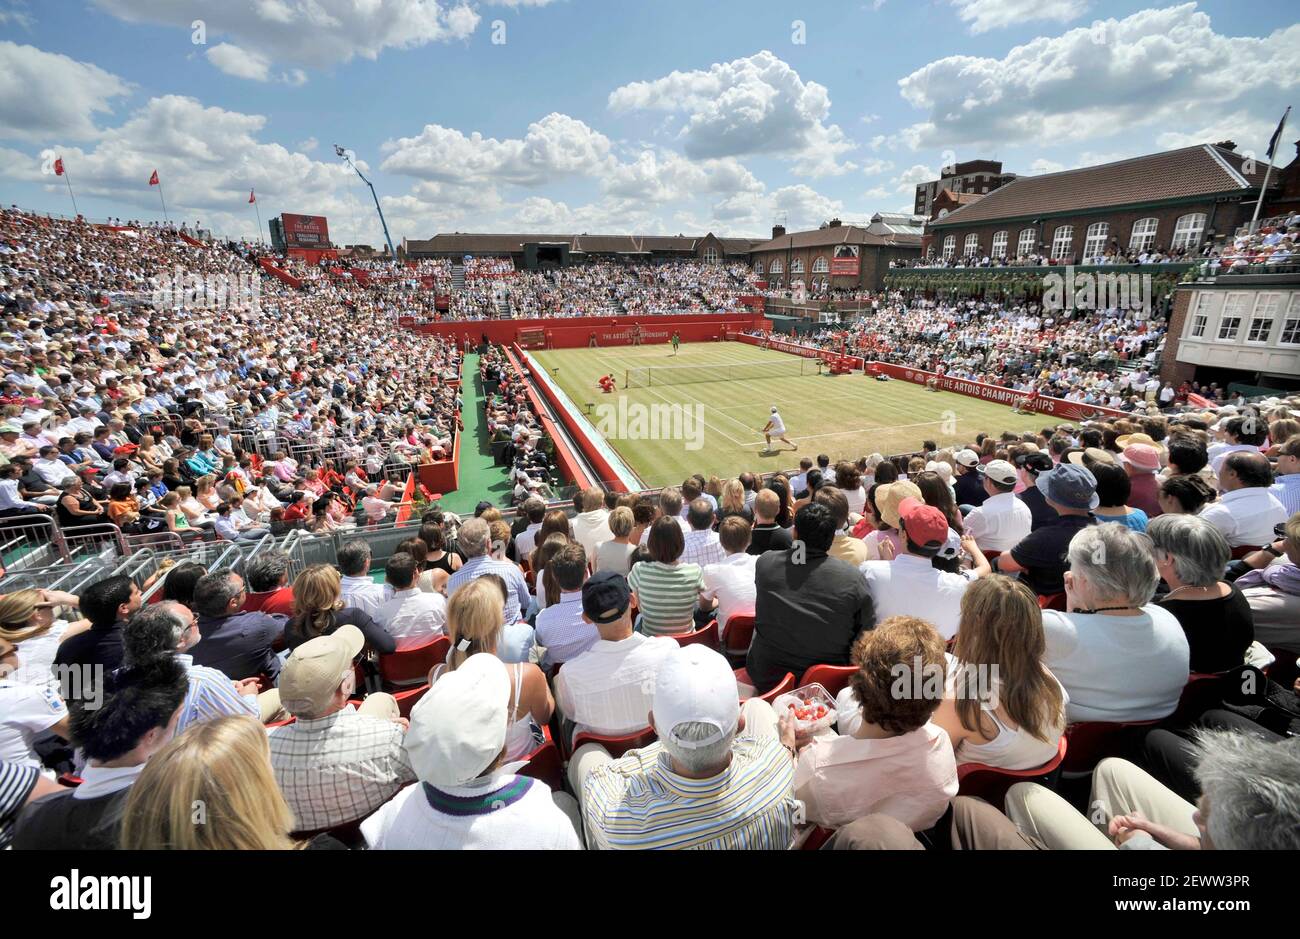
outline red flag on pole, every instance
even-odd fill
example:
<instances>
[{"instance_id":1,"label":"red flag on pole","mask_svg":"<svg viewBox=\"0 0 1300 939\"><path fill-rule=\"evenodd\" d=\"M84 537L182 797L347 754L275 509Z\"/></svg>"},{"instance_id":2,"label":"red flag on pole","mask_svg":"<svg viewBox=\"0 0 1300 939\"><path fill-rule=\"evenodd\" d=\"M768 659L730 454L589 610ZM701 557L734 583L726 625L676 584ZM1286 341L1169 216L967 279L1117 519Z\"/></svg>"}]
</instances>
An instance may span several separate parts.
<instances>
[{"instance_id":1,"label":"red flag on pole","mask_svg":"<svg viewBox=\"0 0 1300 939\"><path fill-rule=\"evenodd\" d=\"M252 204L256 202L254 190L250 189L250 195L248 201L249 204Z\"/></svg>"},{"instance_id":2,"label":"red flag on pole","mask_svg":"<svg viewBox=\"0 0 1300 939\"><path fill-rule=\"evenodd\" d=\"M156 168L152 173L149 179L149 185L151 186L160 185L159 177Z\"/></svg>"},{"instance_id":3,"label":"red flag on pole","mask_svg":"<svg viewBox=\"0 0 1300 939\"><path fill-rule=\"evenodd\" d=\"M60 176L64 175L64 165L61 157L54 160L54 172L56 176Z\"/></svg>"}]
</instances>

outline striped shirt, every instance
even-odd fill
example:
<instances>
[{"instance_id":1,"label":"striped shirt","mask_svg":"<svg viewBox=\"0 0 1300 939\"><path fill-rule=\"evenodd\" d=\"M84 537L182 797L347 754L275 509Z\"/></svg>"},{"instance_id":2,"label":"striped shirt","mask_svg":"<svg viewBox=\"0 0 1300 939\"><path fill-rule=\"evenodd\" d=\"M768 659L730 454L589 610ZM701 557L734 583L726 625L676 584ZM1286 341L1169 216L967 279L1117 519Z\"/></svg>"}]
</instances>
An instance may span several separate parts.
<instances>
[{"instance_id":1,"label":"striped shirt","mask_svg":"<svg viewBox=\"0 0 1300 939\"><path fill-rule=\"evenodd\" d=\"M721 773L709 779L689 779L672 772L669 756L658 741L593 770L585 779L583 792L584 826L589 848L638 849L787 850L792 842L800 806L793 796L794 765L788 752L773 735L741 735L733 741L731 764Z\"/></svg>"},{"instance_id":2,"label":"striped shirt","mask_svg":"<svg viewBox=\"0 0 1300 939\"><path fill-rule=\"evenodd\" d=\"M641 631L648 635L676 634L690 631L693 627L693 612L699 601L699 592L703 586L702 571L698 564L679 563L671 565L653 561L646 561L634 565L628 579L632 590L636 592L641 619Z\"/></svg>"},{"instance_id":3,"label":"striped shirt","mask_svg":"<svg viewBox=\"0 0 1300 939\"><path fill-rule=\"evenodd\" d=\"M190 725L228 715L248 715L260 720L260 708L255 695L240 696L235 689L232 679L220 670L206 666L194 666L191 655L177 654L176 658L187 669L189 685L176 728L178 734Z\"/></svg>"},{"instance_id":4,"label":"striped shirt","mask_svg":"<svg viewBox=\"0 0 1300 939\"><path fill-rule=\"evenodd\" d=\"M448 600L462 586L486 574L496 574L504 579L507 587L504 622L509 625L522 619L521 612L528 607L531 597L527 582L518 566L512 563L494 559L487 555L482 555L466 561L461 568L451 575L447 584L447 594Z\"/></svg>"},{"instance_id":5,"label":"striped shirt","mask_svg":"<svg viewBox=\"0 0 1300 939\"><path fill-rule=\"evenodd\" d=\"M14 821L34 788L40 775L39 767L25 765L4 760L0 765L0 850L6 849L12 841Z\"/></svg>"},{"instance_id":6,"label":"striped shirt","mask_svg":"<svg viewBox=\"0 0 1300 939\"><path fill-rule=\"evenodd\" d=\"M1300 511L1300 473L1278 475L1275 482L1269 489L1270 493L1282 503L1286 510L1288 518Z\"/></svg>"},{"instance_id":7,"label":"striped shirt","mask_svg":"<svg viewBox=\"0 0 1300 939\"><path fill-rule=\"evenodd\" d=\"M355 712L350 704L343 710L318 719L304 720L269 730L271 761L276 779L295 817L298 831L312 831L334 827L366 816L387 801L415 776L403 746L404 728L392 721Z\"/></svg>"}]
</instances>

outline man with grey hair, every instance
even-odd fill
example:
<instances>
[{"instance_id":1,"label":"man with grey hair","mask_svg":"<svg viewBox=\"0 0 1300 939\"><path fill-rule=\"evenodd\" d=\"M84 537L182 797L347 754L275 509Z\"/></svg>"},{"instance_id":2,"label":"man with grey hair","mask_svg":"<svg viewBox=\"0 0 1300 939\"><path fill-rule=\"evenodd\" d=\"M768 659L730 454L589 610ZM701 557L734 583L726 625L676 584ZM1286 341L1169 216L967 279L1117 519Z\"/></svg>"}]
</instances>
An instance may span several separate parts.
<instances>
[{"instance_id":1,"label":"man with grey hair","mask_svg":"<svg viewBox=\"0 0 1300 939\"><path fill-rule=\"evenodd\" d=\"M1019 783L1007 791L1006 812L1022 831L1054 849L1139 849L1300 850L1300 739L1281 739L1275 742L1253 734L1224 730L1201 730L1193 743L1197 754L1195 776L1202 792L1197 806L1190 803L1134 764L1119 758L1104 759L1095 770L1090 805L1094 810L1090 820L1053 792L1035 783Z\"/></svg>"},{"instance_id":2,"label":"man with grey hair","mask_svg":"<svg viewBox=\"0 0 1300 939\"><path fill-rule=\"evenodd\" d=\"M1273 482L1273 472L1266 456L1256 452L1232 452L1223 461L1218 469L1220 487L1223 494L1219 500L1204 507L1201 516L1219 528L1231 547L1267 545L1272 541L1275 526L1286 522L1287 514L1285 507L1269 490Z\"/></svg>"},{"instance_id":3,"label":"man with grey hair","mask_svg":"<svg viewBox=\"0 0 1300 939\"><path fill-rule=\"evenodd\" d=\"M188 671L189 686L175 732L180 733L191 724L228 715L254 716L263 722L275 719L279 711L279 691L272 689L259 696L257 679L253 678L235 682L218 669L194 664L190 650L202 639L194 613L179 602L165 600L141 609L127 622L123 632L124 666L133 667L163 656L175 657Z\"/></svg>"},{"instance_id":4,"label":"man with grey hair","mask_svg":"<svg viewBox=\"0 0 1300 939\"><path fill-rule=\"evenodd\" d=\"M1175 615L1151 602L1159 579L1150 539L1117 522L1083 528L1070 542L1065 580L1067 612L1042 611L1046 646L1043 662L1068 693L1067 718L1070 722L1086 721L1130 722L1161 719L1175 711L1189 674L1190 651L1187 638Z\"/></svg>"},{"instance_id":5,"label":"man with grey hair","mask_svg":"<svg viewBox=\"0 0 1300 939\"><path fill-rule=\"evenodd\" d=\"M793 798L793 754L778 739L776 714L770 705L755 697L740 706L734 674L724 656L698 643L674 650L657 666L649 721L660 738L653 744L615 759L584 746L573 757L582 764L581 800L588 847L605 849L788 849L792 843L801 805Z\"/></svg>"},{"instance_id":6,"label":"man with grey hair","mask_svg":"<svg viewBox=\"0 0 1300 939\"><path fill-rule=\"evenodd\" d=\"M193 651L194 664L214 667L236 681L263 676L273 683L280 670L281 662L271 646L283 635L286 617L258 612L242 612L247 593L242 577L230 571L208 573L197 581L194 588L192 606L198 617L197 624L203 641Z\"/></svg>"},{"instance_id":7,"label":"man with grey hair","mask_svg":"<svg viewBox=\"0 0 1300 939\"><path fill-rule=\"evenodd\" d=\"M372 617L387 598L383 585L375 583L370 574L372 555L370 544L358 538L343 542L337 552L337 561L341 574L341 598L345 606L356 607Z\"/></svg>"},{"instance_id":8,"label":"man with grey hair","mask_svg":"<svg viewBox=\"0 0 1300 939\"><path fill-rule=\"evenodd\" d=\"M504 615L505 626L519 622L523 610L527 609L531 596L526 580L517 565L491 556L490 533L489 525L480 518L473 518L464 523L458 532L458 546L466 558L462 567L452 574L447 583L447 595L449 600L460 587L486 574L496 574L502 578L507 588Z\"/></svg>"},{"instance_id":9,"label":"man with grey hair","mask_svg":"<svg viewBox=\"0 0 1300 939\"><path fill-rule=\"evenodd\" d=\"M690 531L689 523L683 514L683 499L681 491L672 487L667 487L660 491L659 502L659 511L662 516L672 518L677 521L683 532L684 537ZM640 545L647 545L650 530L652 526L647 525L641 536Z\"/></svg>"},{"instance_id":10,"label":"man with grey hair","mask_svg":"<svg viewBox=\"0 0 1300 939\"><path fill-rule=\"evenodd\" d=\"M293 595L292 586L288 584L291 560L287 552L279 549L269 549L254 556L246 565L245 571L249 593L243 609L247 612L259 612L291 616L293 612Z\"/></svg>"}]
</instances>

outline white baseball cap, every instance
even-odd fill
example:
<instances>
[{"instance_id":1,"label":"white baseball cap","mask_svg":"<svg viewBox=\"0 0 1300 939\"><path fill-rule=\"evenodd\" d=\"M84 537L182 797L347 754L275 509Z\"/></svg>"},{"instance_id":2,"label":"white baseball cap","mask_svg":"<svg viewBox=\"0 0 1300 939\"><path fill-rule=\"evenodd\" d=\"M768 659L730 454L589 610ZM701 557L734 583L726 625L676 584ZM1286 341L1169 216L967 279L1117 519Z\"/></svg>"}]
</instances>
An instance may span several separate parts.
<instances>
[{"instance_id":1,"label":"white baseball cap","mask_svg":"<svg viewBox=\"0 0 1300 939\"><path fill-rule=\"evenodd\" d=\"M678 649L663 660L656 674L652 711L658 736L684 749L699 749L711 745L736 730L740 710L738 689L734 672L721 654L701 644L694 644ZM674 732L677 727L686 722L704 723L717 728L717 734L698 741L680 739Z\"/></svg>"},{"instance_id":2,"label":"white baseball cap","mask_svg":"<svg viewBox=\"0 0 1300 939\"><path fill-rule=\"evenodd\" d=\"M404 744L412 767L421 781L440 787L461 786L483 774L495 761L505 746L511 683L504 663L493 654L479 653L468 657L456 670L443 675L413 708Z\"/></svg>"},{"instance_id":3,"label":"white baseball cap","mask_svg":"<svg viewBox=\"0 0 1300 939\"><path fill-rule=\"evenodd\" d=\"M979 455L973 450L967 448L957 452L954 457L958 464L967 467L973 467L979 465Z\"/></svg>"}]
</instances>

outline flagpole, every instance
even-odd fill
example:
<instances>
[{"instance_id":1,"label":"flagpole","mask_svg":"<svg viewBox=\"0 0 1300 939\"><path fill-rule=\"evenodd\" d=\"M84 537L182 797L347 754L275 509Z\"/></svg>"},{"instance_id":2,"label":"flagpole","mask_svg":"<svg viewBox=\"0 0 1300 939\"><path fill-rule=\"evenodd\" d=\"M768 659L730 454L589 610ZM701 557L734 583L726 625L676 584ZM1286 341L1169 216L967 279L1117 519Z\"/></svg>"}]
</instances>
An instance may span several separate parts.
<instances>
[{"instance_id":1,"label":"flagpole","mask_svg":"<svg viewBox=\"0 0 1300 939\"><path fill-rule=\"evenodd\" d=\"M260 206L257 201L255 195L255 190L251 190L250 192L255 209L257 221L256 239L260 245L262 237L261 232Z\"/></svg>"},{"instance_id":2,"label":"flagpole","mask_svg":"<svg viewBox=\"0 0 1300 939\"><path fill-rule=\"evenodd\" d=\"M169 225L170 221L165 204L165 199L163 195L163 188L159 177L158 187L160 196L160 200L164 214L165 219Z\"/></svg>"},{"instance_id":3,"label":"flagpole","mask_svg":"<svg viewBox=\"0 0 1300 939\"><path fill-rule=\"evenodd\" d=\"M1254 235L1257 229L1259 216L1264 202L1271 174L1273 153L1267 154L1266 172L1249 229L1249 234ZM1281 143L1287 117L1292 107L1288 106L1274 135L1277 143ZM1272 150L1274 145L1272 143L1269 150Z\"/></svg>"},{"instance_id":4,"label":"flagpole","mask_svg":"<svg viewBox=\"0 0 1300 939\"><path fill-rule=\"evenodd\" d=\"M78 209L70 182L70 176L67 171L66 164L63 168L63 175L67 186L74 210L74 216L80 216L79 209Z\"/></svg>"}]
</instances>

